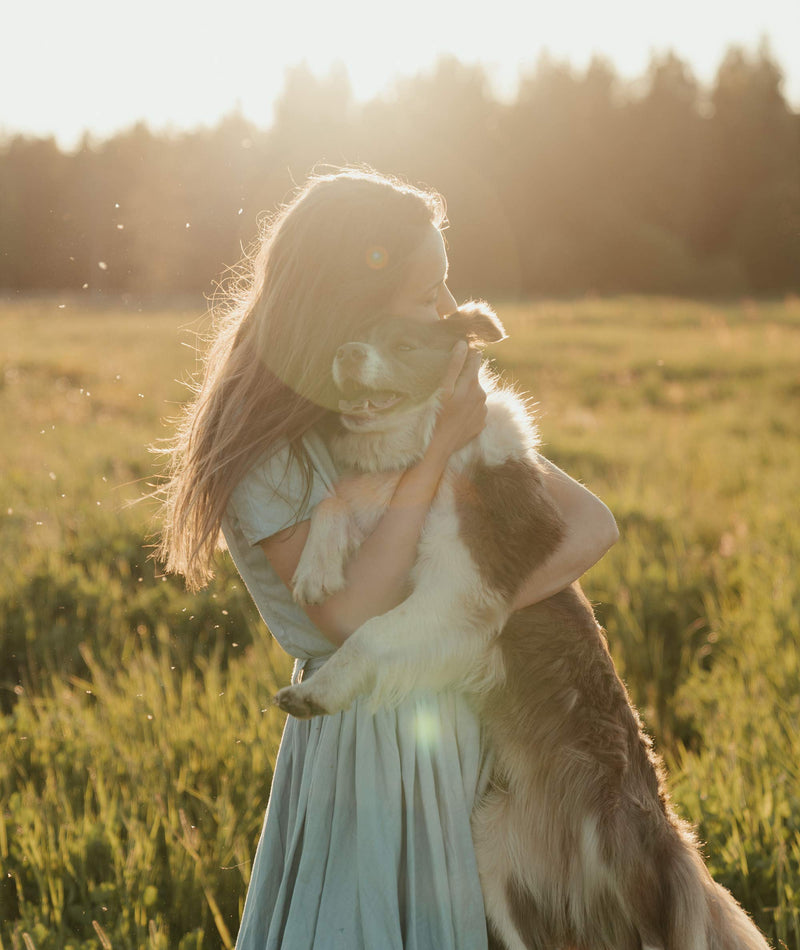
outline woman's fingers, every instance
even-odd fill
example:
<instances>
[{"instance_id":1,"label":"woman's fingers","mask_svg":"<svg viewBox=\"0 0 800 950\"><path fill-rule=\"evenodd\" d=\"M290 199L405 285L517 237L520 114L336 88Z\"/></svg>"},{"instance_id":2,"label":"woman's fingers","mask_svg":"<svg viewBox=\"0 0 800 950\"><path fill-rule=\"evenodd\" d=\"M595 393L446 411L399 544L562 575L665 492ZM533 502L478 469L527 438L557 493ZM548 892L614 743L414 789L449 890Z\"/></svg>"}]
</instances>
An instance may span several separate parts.
<instances>
[{"instance_id":1,"label":"woman's fingers","mask_svg":"<svg viewBox=\"0 0 800 950\"><path fill-rule=\"evenodd\" d=\"M458 380L466 364L469 353L469 349L465 340L459 340L453 348L451 357L440 387L447 397L452 395Z\"/></svg>"},{"instance_id":2,"label":"woman's fingers","mask_svg":"<svg viewBox=\"0 0 800 950\"><path fill-rule=\"evenodd\" d=\"M471 350L461 340L454 348L440 388L443 396L433 440L448 456L465 445L480 433L486 421L486 394L481 385L479 375L482 354L476 350Z\"/></svg>"},{"instance_id":3,"label":"woman's fingers","mask_svg":"<svg viewBox=\"0 0 800 950\"><path fill-rule=\"evenodd\" d=\"M453 388L452 397L472 401L479 399L482 403L485 399L485 393L480 384L479 374L481 363L481 355L479 351L471 350L467 356Z\"/></svg>"},{"instance_id":4,"label":"woman's fingers","mask_svg":"<svg viewBox=\"0 0 800 950\"><path fill-rule=\"evenodd\" d=\"M478 383L478 378L481 362L481 355L479 351L475 350L471 350L467 355L458 378L456 384L461 384L468 388L470 385Z\"/></svg>"}]
</instances>

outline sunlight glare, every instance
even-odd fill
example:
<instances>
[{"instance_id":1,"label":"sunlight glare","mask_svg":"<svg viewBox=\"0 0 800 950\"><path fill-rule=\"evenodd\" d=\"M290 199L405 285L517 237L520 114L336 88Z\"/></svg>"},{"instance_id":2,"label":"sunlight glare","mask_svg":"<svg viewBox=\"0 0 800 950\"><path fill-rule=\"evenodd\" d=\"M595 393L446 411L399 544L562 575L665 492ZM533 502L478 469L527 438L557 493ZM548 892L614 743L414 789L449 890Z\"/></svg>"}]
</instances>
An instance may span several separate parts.
<instances>
[{"instance_id":1,"label":"sunlight glare","mask_svg":"<svg viewBox=\"0 0 800 950\"><path fill-rule=\"evenodd\" d=\"M787 77L786 90L789 101L800 104L800 68L794 47L800 31L800 5L794 0L763 0L758 4L731 3L725 7L682 0L658 8L632 0L613 0L601 5L573 0L550 4L497 0L490 8L470 9L451 0L437 4L411 0L392 11L365 0L344 0L339 4L312 0L300 7L289 3L256 5L244 0L232 0L222 9L203 10L185 0L167 4L144 0L128 12L113 12L98 0L78 0L77 5L50 5L46 30L42 28L38 4L15 4L8 35L37 38L35 60L25 43L9 44L0 63L0 85L17 90L4 104L0 132L24 131L54 135L70 148L87 128L101 138L143 119L156 131L212 125L235 109L263 128L271 125L273 103L282 90L287 67L305 63L315 75L327 75L335 64L345 65L355 99L361 102L390 92L395 79L430 70L440 55L453 55L466 64L484 63L495 94L512 97L520 73L531 69L543 51L582 70L596 53L610 60L624 79L642 76L653 53L671 49L690 63L700 82L710 83L726 49L734 43L754 49L765 36ZM56 82L43 82L34 72L43 61Z\"/></svg>"}]
</instances>

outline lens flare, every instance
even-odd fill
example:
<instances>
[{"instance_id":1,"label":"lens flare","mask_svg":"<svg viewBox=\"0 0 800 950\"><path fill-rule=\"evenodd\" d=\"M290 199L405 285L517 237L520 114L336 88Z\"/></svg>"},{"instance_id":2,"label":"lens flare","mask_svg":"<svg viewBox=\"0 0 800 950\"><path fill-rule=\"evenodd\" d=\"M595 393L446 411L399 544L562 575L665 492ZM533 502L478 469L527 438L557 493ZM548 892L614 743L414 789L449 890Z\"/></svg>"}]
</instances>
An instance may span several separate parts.
<instances>
[{"instance_id":1,"label":"lens flare","mask_svg":"<svg viewBox=\"0 0 800 950\"><path fill-rule=\"evenodd\" d=\"M381 246L372 246L367 250L366 257L367 266L374 270L381 270L388 264L388 253L385 247Z\"/></svg>"},{"instance_id":2,"label":"lens flare","mask_svg":"<svg viewBox=\"0 0 800 950\"><path fill-rule=\"evenodd\" d=\"M440 726L438 718L433 708L427 708L421 706L415 711L414 722L414 729L416 742L421 747L426 748L430 748L436 745L440 739Z\"/></svg>"}]
</instances>

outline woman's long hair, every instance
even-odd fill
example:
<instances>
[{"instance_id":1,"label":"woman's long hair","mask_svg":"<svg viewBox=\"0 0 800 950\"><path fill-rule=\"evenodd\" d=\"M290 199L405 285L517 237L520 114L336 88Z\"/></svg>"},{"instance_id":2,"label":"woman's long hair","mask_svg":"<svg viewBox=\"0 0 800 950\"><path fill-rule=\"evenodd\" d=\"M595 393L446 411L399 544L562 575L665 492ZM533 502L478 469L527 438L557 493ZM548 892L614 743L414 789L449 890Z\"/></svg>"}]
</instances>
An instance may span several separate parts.
<instances>
[{"instance_id":1,"label":"woman's long hair","mask_svg":"<svg viewBox=\"0 0 800 950\"><path fill-rule=\"evenodd\" d=\"M386 308L405 276L408 259L424 238L427 226L442 227L445 214L442 197L370 171L349 169L311 177L295 197L264 228L255 254L247 260L245 285L215 315L212 340L205 358L202 382L195 389L195 398L185 409L174 438L160 451L168 458L167 478L159 493L163 496L163 526L157 552L168 570L184 574L189 589L198 589L210 581L221 521L234 487L259 457L285 444L302 466L309 495L312 467L299 438L333 407L330 369L335 351L357 327Z\"/></svg>"}]
</instances>

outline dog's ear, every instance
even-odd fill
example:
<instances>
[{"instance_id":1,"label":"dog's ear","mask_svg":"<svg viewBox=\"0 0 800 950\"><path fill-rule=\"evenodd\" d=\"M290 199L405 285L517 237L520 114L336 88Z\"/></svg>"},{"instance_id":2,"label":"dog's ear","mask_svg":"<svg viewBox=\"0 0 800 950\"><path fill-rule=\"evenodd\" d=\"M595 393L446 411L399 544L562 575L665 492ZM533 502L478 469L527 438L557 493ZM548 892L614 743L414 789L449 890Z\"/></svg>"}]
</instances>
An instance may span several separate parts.
<instances>
[{"instance_id":1,"label":"dog's ear","mask_svg":"<svg viewBox=\"0 0 800 950\"><path fill-rule=\"evenodd\" d=\"M472 343L485 344L499 342L507 337L503 326L490 306L484 302L469 301L445 318L445 323L452 332L454 336L468 338Z\"/></svg>"}]
</instances>

